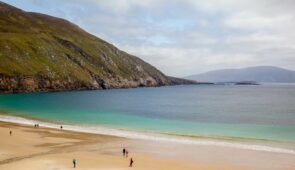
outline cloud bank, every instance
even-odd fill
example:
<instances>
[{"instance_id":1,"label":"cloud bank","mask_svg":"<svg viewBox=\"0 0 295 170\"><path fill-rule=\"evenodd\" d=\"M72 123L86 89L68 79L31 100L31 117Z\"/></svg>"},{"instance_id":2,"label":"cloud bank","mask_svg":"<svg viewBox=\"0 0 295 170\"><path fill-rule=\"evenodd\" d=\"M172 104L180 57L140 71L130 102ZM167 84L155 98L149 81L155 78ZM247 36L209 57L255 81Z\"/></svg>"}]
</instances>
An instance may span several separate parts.
<instances>
[{"instance_id":1,"label":"cloud bank","mask_svg":"<svg viewBox=\"0 0 295 170\"><path fill-rule=\"evenodd\" d=\"M160 69L166 74L176 76L183 76L221 68L235 68L259 65L275 65L295 70L295 1L291 0L208 0L204 1L198 0L25 0L5 0L3 1L28 11L40 12L70 20L91 33L112 43L127 52L136 55Z\"/></svg>"}]
</instances>

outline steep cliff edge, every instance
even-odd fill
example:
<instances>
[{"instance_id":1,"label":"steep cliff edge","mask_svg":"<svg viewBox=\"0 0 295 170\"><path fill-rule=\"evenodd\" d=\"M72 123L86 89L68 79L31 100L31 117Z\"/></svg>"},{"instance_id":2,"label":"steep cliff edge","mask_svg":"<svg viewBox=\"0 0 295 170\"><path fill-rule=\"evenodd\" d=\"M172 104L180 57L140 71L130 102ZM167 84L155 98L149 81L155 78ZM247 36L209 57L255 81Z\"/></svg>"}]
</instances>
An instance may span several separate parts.
<instances>
[{"instance_id":1,"label":"steep cliff edge","mask_svg":"<svg viewBox=\"0 0 295 170\"><path fill-rule=\"evenodd\" d=\"M176 78L168 77L154 67L137 57L120 50L107 42L92 35L66 20L42 14L27 12L4 3L0 1L0 93L47 91L79 90L84 89L101 89L118 88L141 87L172 85L181 84L193 84L196 82Z\"/></svg>"}]
</instances>

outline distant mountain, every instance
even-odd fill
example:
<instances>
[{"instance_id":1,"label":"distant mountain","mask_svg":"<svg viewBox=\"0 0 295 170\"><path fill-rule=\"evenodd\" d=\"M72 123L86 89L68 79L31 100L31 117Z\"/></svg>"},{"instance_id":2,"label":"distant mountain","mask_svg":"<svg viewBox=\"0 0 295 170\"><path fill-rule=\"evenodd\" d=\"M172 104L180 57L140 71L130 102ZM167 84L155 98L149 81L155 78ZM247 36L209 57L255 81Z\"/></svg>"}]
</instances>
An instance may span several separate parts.
<instances>
[{"instance_id":1,"label":"distant mountain","mask_svg":"<svg viewBox=\"0 0 295 170\"><path fill-rule=\"evenodd\" d=\"M0 1L0 92L23 92L46 91L76 90L83 89L98 89L158 86L195 83L196 82L166 76L156 68L137 57L124 52L107 42L88 33L76 25L66 20L38 13L27 12L7 4Z\"/></svg>"},{"instance_id":2,"label":"distant mountain","mask_svg":"<svg viewBox=\"0 0 295 170\"><path fill-rule=\"evenodd\" d=\"M285 69L277 67L271 66L257 66L255 67L250 67L238 69L224 69L212 71L195 75L193 75L186 77L185 78L194 80L202 82L237 82L248 81L273 83L295 83L295 71Z\"/></svg>"}]
</instances>

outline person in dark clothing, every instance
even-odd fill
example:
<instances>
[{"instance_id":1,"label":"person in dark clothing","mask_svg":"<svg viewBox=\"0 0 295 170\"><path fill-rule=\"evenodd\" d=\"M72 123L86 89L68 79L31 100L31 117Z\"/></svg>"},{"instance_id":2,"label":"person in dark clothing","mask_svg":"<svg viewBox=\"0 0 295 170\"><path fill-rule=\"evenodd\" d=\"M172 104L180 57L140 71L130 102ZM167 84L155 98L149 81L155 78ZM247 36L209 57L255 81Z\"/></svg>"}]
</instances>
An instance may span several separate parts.
<instances>
[{"instance_id":1,"label":"person in dark clothing","mask_svg":"<svg viewBox=\"0 0 295 170\"><path fill-rule=\"evenodd\" d=\"M9 132L10 136L12 135L12 131Z\"/></svg>"},{"instance_id":2,"label":"person in dark clothing","mask_svg":"<svg viewBox=\"0 0 295 170\"><path fill-rule=\"evenodd\" d=\"M61 131L63 128L62 124L60 127Z\"/></svg>"},{"instance_id":3,"label":"person in dark clothing","mask_svg":"<svg viewBox=\"0 0 295 170\"><path fill-rule=\"evenodd\" d=\"M134 162L132 158L130 159L130 163L129 167L132 167L133 166L133 162Z\"/></svg>"},{"instance_id":4,"label":"person in dark clothing","mask_svg":"<svg viewBox=\"0 0 295 170\"><path fill-rule=\"evenodd\" d=\"M125 156L126 151L124 147L123 150L123 156Z\"/></svg>"},{"instance_id":5,"label":"person in dark clothing","mask_svg":"<svg viewBox=\"0 0 295 170\"><path fill-rule=\"evenodd\" d=\"M75 158L74 160L73 158L73 168L76 168L76 163L77 163Z\"/></svg>"}]
</instances>

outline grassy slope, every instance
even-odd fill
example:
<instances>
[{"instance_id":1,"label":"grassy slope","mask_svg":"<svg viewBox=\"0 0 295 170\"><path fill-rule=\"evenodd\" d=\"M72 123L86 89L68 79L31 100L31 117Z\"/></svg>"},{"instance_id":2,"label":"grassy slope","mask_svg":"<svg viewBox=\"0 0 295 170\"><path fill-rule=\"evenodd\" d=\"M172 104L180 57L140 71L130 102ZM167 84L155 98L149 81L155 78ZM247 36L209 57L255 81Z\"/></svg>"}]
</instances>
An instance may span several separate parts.
<instances>
[{"instance_id":1,"label":"grassy slope","mask_svg":"<svg viewBox=\"0 0 295 170\"><path fill-rule=\"evenodd\" d=\"M168 77L152 66L137 57L130 55L118 49L112 45L86 32L77 26L65 20L42 14L26 12L8 5L0 1L0 74L11 76L40 76L45 77L49 80L56 80L74 82L80 82L90 85L95 81L99 79L113 84L117 83L119 87L124 85L120 82L125 81L135 82L135 84L142 84L145 86L154 86L161 85L178 84L178 82ZM147 83L151 80L152 84Z\"/></svg>"}]
</instances>

